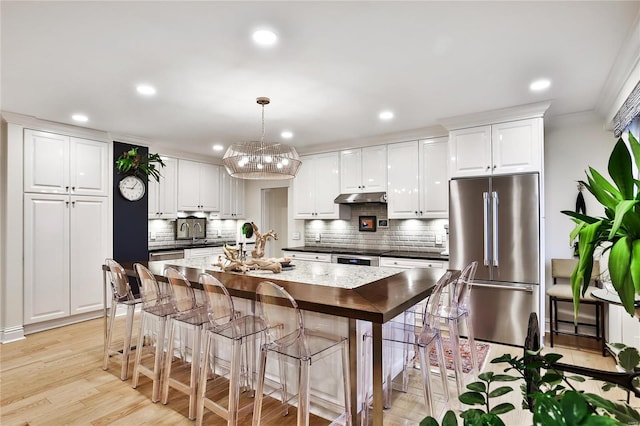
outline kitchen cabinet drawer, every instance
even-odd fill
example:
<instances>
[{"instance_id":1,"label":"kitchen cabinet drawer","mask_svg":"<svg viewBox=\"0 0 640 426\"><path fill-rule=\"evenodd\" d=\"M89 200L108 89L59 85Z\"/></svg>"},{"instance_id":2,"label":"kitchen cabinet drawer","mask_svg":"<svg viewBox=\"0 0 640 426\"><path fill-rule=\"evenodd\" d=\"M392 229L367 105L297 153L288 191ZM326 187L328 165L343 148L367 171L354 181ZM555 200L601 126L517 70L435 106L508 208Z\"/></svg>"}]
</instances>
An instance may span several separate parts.
<instances>
[{"instance_id":1,"label":"kitchen cabinet drawer","mask_svg":"<svg viewBox=\"0 0 640 426\"><path fill-rule=\"evenodd\" d=\"M436 268L444 270L448 269L448 262L430 260L426 259L397 258L387 257L381 257L380 262L380 267L405 268Z\"/></svg>"},{"instance_id":2,"label":"kitchen cabinet drawer","mask_svg":"<svg viewBox=\"0 0 640 426\"><path fill-rule=\"evenodd\" d=\"M283 257L289 257L295 260L303 260L320 262L329 263L331 262L331 253L302 252L292 251L287 251L283 250Z\"/></svg>"},{"instance_id":3,"label":"kitchen cabinet drawer","mask_svg":"<svg viewBox=\"0 0 640 426\"><path fill-rule=\"evenodd\" d=\"M184 249L184 258L201 257L211 256L215 256L223 254L223 247L205 247L201 248Z\"/></svg>"}]
</instances>

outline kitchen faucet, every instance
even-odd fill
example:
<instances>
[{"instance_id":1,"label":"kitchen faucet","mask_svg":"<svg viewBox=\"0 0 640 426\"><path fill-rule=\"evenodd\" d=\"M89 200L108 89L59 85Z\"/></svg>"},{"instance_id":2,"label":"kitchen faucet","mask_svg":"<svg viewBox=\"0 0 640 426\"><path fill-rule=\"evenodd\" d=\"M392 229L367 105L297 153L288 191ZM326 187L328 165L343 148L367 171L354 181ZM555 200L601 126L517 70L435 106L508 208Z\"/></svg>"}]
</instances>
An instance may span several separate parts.
<instances>
[{"instance_id":1,"label":"kitchen faucet","mask_svg":"<svg viewBox=\"0 0 640 426\"><path fill-rule=\"evenodd\" d=\"M196 239L195 232L195 228L199 228L200 232L202 232L202 227L200 223L199 222L195 222L194 227L194 235L192 237L192 243L195 243Z\"/></svg>"}]
</instances>

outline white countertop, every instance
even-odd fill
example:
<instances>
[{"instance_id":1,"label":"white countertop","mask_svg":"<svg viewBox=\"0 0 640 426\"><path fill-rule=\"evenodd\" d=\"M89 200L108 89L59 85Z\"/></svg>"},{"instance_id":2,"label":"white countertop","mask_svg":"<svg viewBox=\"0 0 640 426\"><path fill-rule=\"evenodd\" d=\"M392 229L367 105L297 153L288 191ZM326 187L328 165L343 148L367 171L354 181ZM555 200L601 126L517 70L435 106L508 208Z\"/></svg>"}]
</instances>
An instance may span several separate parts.
<instances>
[{"instance_id":1,"label":"white countertop","mask_svg":"<svg viewBox=\"0 0 640 426\"><path fill-rule=\"evenodd\" d=\"M404 269L327 263L299 260L295 260L290 268L283 268L282 272L277 274L266 270L250 270L246 275L268 279L276 279L309 284L346 288L351 289L400 273ZM217 260L217 256L209 256L166 261L166 265L175 265L201 269L220 270L220 268L211 266Z\"/></svg>"}]
</instances>

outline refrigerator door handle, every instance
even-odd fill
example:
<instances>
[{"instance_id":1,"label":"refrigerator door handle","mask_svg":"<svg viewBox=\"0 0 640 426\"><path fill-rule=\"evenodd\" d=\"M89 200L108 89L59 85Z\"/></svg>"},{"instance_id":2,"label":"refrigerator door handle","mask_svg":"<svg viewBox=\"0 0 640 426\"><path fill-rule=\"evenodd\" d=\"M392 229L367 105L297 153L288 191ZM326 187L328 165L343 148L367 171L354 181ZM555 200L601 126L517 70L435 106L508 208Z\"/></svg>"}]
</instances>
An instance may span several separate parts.
<instances>
[{"instance_id":1,"label":"refrigerator door handle","mask_svg":"<svg viewBox=\"0 0 640 426\"><path fill-rule=\"evenodd\" d=\"M489 237L488 233L489 229L489 203L490 201L488 192L483 192L483 213L484 217L483 228L484 226L483 233L483 239L484 257L483 262L485 266L489 266Z\"/></svg>"},{"instance_id":2,"label":"refrigerator door handle","mask_svg":"<svg viewBox=\"0 0 640 426\"><path fill-rule=\"evenodd\" d=\"M492 234L493 238L492 244L493 252L492 260L493 258L493 266L499 267L498 261L499 257L498 246L498 209L499 203L498 194L495 190L492 194L492 206L493 230Z\"/></svg>"}]
</instances>

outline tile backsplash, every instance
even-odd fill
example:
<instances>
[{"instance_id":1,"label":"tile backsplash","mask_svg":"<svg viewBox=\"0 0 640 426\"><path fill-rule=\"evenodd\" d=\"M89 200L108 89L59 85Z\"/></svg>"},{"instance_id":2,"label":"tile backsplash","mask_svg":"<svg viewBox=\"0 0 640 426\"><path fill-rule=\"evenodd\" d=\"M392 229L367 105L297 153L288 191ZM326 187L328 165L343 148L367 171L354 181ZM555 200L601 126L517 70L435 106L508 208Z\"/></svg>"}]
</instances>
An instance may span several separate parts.
<instances>
[{"instance_id":1,"label":"tile backsplash","mask_svg":"<svg viewBox=\"0 0 640 426\"><path fill-rule=\"evenodd\" d=\"M150 249L174 244L179 244L189 245L189 240L175 240L175 230L176 220L152 219L148 222L149 237L148 244ZM236 241L237 221L233 220L208 219L206 226L206 239L210 240ZM220 229L220 235L217 234Z\"/></svg>"},{"instance_id":2,"label":"tile backsplash","mask_svg":"<svg viewBox=\"0 0 640 426\"><path fill-rule=\"evenodd\" d=\"M351 220L305 220L304 246L336 246L352 248L373 248L387 250L418 251L425 251L442 252L446 247L447 236L445 226L449 221L445 219L392 219L388 221L388 228L377 228L376 232L359 231L359 216L374 216L378 219L387 219L387 205L363 204L351 206ZM316 241L316 234L320 234L320 242Z\"/></svg>"}]
</instances>

